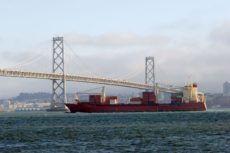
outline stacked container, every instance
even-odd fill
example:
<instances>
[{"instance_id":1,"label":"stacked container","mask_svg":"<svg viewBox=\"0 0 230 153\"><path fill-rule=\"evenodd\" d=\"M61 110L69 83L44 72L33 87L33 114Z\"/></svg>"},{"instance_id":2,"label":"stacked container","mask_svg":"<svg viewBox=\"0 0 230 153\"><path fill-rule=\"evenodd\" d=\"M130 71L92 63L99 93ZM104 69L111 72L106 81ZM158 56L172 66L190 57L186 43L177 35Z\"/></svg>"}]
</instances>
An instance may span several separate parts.
<instances>
[{"instance_id":1,"label":"stacked container","mask_svg":"<svg viewBox=\"0 0 230 153\"><path fill-rule=\"evenodd\" d=\"M143 100L142 99L141 97L132 97L129 101L130 104L141 104Z\"/></svg>"},{"instance_id":2,"label":"stacked container","mask_svg":"<svg viewBox=\"0 0 230 153\"><path fill-rule=\"evenodd\" d=\"M178 104L182 103L182 101L183 93L181 92L177 93L172 93L171 96L171 103L174 104Z\"/></svg>"},{"instance_id":3,"label":"stacked container","mask_svg":"<svg viewBox=\"0 0 230 153\"><path fill-rule=\"evenodd\" d=\"M154 93L155 92L143 92L143 95L142 104L147 104L145 105L149 104L153 104L156 103L156 97Z\"/></svg>"},{"instance_id":4,"label":"stacked container","mask_svg":"<svg viewBox=\"0 0 230 153\"><path fill-rule=\"evenodd\" d=\"M117 104L118 103L117 98L118 100L117 96L107 96L105 102L105 104Z\"/></svg>"},{"instance_id":5,"label":"stacked container","mask_svg":"<svg viewBox=\"0 0 230 153\"><path fill-rule=\"evenodd\" d=\"M101 95L90 95L89 98L89 102L92 103L100 104L101 102Z\"/></svg>"}]
</instances>

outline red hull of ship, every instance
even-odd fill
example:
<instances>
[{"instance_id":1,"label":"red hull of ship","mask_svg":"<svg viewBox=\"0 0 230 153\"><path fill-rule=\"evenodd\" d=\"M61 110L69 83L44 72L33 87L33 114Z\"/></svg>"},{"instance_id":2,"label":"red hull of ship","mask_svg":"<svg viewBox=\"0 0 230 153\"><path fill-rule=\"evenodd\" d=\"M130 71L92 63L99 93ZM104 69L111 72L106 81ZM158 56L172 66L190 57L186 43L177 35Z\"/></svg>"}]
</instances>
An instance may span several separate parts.
<instances>
[{"instance_id":1,"label":"red hull of ship","mask_svg":"<svg viewBox=\"0 0 230 153\"><path fill-rule=\"evenodd\" d=\"M173 111L206 111L206 104L203 102L199 102L197 103L183 103L175 105L171 104L156 104L152 105L136 104L123 104L109 105L111 104L105 105L101 104L85 103L69 103L65 104L69 109L71 113L79 112L96 113L115 112L154 112Z\"/></svg>"}]
</instances>

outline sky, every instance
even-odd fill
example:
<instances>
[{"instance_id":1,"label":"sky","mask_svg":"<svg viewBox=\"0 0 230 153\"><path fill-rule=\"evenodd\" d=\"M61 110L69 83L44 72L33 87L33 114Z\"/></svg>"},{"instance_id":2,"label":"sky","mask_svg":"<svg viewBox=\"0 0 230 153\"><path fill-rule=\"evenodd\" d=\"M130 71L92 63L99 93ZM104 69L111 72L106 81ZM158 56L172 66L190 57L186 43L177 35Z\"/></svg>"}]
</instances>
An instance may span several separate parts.
<instances>
[{"instance_id":1,"label":"sky","mask_svg":"<svg viewBox=\"0 0 230 153\"><path fill-rule=\"evenodd\" d=\"M58 36L64 36L66 73L84 75L108 77L112 78L140 82L144 82L144 71L145 57L150 56L154 56L155 60L155 65L156 81L160 83L182 86L191 81L198 83L199 89L205 92L222 92L222 84L226 81L230 81L230 72L228 68L230 64L230 1L226 0L144 0L66 0L19 0L0 0L0 68L3 68L43 72L51 72L52 66L52 38ZM16 95L21 92L36 92L40 91L51 92L51 80L43 80L0 77L0 98L4 98ZM75 92L87 87L81 83L67 83L67 92ZM112 89L121 91L129 89L121 89L117 87L112 87ZM90 86L100 86L91 84Z\"/></svg>"}]
</instances>

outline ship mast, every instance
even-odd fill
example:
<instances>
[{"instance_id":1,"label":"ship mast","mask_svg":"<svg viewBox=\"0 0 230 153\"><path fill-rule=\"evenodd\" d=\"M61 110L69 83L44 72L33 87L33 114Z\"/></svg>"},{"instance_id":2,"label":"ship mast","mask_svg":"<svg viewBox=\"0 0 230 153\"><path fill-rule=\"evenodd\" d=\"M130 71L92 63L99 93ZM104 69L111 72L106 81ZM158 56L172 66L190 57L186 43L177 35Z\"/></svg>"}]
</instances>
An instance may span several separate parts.
<instances>
[{"instance_id":1,"label":"ship mast","mask_svg":"<svg viewBox=\"0 0 230 153\"><path fill-rule=\"evenodd\" d=\"M105 86L102 87L101 96L101 101L104 102L105 102L106 98L105 90Z\"/></svg>"}]
</instances>

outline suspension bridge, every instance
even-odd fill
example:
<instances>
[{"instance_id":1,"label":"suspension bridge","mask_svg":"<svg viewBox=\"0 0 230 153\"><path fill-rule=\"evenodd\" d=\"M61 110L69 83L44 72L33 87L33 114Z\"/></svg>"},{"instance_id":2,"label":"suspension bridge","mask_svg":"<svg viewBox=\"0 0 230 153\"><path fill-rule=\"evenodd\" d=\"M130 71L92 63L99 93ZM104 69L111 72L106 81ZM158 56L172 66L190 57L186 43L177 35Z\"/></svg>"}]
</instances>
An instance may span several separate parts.
<instances>
[{"instance_id":1,"label":"suspension bridge","mask_svg":"<svg viewBox=\"0 0 230 153\"><path fill-rule=\"evenodd\" d=\"M155 83L154 64L154 57L146 57L145 66L145 83L134 82L126 80L120 80L104 77L94 77L78 75L70 75L65 73L64 52L64 48L63 37L53 37L53 66L52 73L25 71L6 69L0 69L0 76L7 77L29 78L40 79L52 80L52 99L51 106L50 110L64 110L65 108L64 103L66 103L66 81L82 82L108 85L126 87L130 88L134 88L148 90L153 90L161 92L176 92L181 91L181 88L167 85L160 85Z\"/></svg>"}]
</instances>

